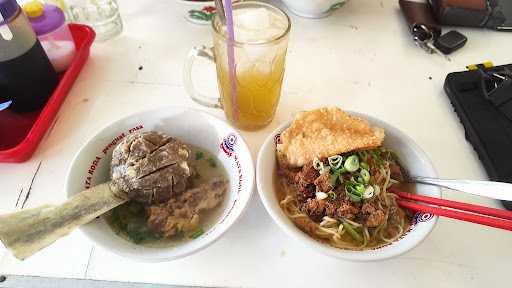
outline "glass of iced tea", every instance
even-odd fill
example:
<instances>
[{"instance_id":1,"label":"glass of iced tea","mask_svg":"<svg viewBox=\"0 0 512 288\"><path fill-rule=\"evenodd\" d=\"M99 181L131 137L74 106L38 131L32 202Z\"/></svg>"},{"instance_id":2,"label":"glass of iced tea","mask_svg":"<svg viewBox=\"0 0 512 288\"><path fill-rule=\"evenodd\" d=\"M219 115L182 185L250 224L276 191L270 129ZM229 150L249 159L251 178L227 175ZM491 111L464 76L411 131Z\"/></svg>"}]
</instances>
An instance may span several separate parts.
<instances>
[{"instance_id":1,"label":"glass of iced tea","mask_svg":"<svg viewBox=\"0 0 512 288\"><path fill-rule=\"evenodd\" d=\"M228 60L227 32L219 17L215 16L212 21L214 47L210 48L202 47L194 47L189 54L184 70L184 83L187 91L193 100L205 106L223 109L228 120L236 127L245 130L257 130L269 124L273 118L279 101L285 68L285 61L291 22L285 12L271 5L261 2L245 1L233 5L233 15L235 40L233 44L235 68L234 75L230 75ZM202 57L215 62L216 67L220 98L207 97L198 92L193 85L191 72L194 60L198 57ZM231 81L232 77L236 79L235 86Z\"/></svg>"}]
</instances>

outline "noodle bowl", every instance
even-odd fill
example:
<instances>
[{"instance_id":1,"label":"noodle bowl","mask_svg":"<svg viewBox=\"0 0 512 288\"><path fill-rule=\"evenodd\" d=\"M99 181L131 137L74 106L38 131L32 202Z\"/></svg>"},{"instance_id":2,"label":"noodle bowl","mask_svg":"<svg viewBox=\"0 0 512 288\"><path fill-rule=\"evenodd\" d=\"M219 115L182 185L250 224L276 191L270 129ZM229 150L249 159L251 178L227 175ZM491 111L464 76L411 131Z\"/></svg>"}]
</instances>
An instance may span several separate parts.
<instances>
[{"instance_id":1,"label":"noodle bowl","mask_svg":"<svg viewBox=\"0 0 512 288\"><path fill-rule=\"evenodd\" d=\"M371 261L391 258L406 252L412 249L427 237L437 222L437 216L422 214L407 214L404 223L388 222L389 234L375 228L365 229L361 228L355 230L365 239L369 239L382 233L382 242L354 242L350 237L345 227L341 228L343 219L328 216L312 221L306 213L300 210L300 204L295 197L287 197L286 189L278 189L280 184L277 174L279 164L276 160L276 143L285 129L289 127L291 122L283 124L270 135L263 144L258 155L257 166L257 184L260 197L267 211L279 227L292 237L310 248L333 257L356 261ZM382 121L363 114L351 112L350 114L359 116L380 127L384 128L386 135L382 146L397 153L401 164L406 171L413 175L420 175L428 177L438 177L428 157L413 140L392 126ZM422 195L433 197L441 197L440 189L436 187L411 185L406 190ZM314 236L295 225L297 221L310 221L315 224ZM394 195L381 189L379 197L383 199L383 203L395 203ZM388 173L376 173L372 174L380 185L384 185ZM346 219L345 221L351 226L356 228L357 219ZM390 175L388 183L397 184ZM398 226L402 228L401 232Z\"/></svg>"}]
</instances>

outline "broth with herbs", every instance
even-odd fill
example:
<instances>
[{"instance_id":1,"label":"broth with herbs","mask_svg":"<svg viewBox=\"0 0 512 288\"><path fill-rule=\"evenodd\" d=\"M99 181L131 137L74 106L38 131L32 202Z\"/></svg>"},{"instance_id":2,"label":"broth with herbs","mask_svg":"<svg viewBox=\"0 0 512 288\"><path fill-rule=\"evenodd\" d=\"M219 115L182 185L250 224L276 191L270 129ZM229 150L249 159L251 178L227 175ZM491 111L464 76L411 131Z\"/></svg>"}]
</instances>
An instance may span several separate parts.
<instances>
[{"instance_id":1,"label":"broth with herbs","mask_svg":"<svg viewBox=\"0 0 512 288\"><path fill-rule=\"evenodd\" d=\"M136 201L130 201L114 209L104 216L106 221L116 234L133 243L148 246L172 246L188 240L197 238L213 226L219 219L222 214L227 186L227 174L223 166L213 154L203 149L189 145L191 151L188 163L193 172L188 181L188 189L179 196L171 199L164 204L146 205ZM206 197L199 195L204 193L216 194ZM189 212L191 206L199 211ZM193 203L199 198L203 203Z\"/></svg>"}]
</instances>

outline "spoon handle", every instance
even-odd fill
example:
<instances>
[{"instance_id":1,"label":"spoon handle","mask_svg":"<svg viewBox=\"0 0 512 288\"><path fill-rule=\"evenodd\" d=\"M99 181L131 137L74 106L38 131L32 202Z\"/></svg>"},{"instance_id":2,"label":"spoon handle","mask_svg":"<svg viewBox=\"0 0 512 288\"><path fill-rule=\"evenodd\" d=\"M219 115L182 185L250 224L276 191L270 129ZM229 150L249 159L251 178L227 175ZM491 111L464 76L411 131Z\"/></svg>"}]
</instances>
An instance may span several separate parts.
<instances>
[{"instance_id":1,"label":"spoon handle","mask_svg":"<svg viewBox=\"0 0 512 288\"><path fill-rule=\"evenodd\" d=\"M502 200L512 201L512 184L502 182L486 181L466 180L462 180L440 179L417 176L411 176L411 181L424 184L432 185L459 191L469 193L475 195Z\"/></svg>"}]
</instances>

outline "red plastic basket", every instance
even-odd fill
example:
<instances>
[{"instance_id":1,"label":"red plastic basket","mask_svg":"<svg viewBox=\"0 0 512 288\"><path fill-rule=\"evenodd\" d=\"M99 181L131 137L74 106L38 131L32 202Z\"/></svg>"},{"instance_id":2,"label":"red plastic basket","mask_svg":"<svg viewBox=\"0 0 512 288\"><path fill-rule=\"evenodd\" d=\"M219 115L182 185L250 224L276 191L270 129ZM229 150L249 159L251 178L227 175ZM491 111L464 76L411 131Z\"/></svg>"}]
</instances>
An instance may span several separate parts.
<instances>
[{"instance_id":1,"label":"red plastic basket","mask_svg":"<svg viewBox=\"0 0 512 288\"><path fill-rule=\"evenodd\" d=\"M69 68L62 74L59 84L45 106L41 110L28 113L16 113L8 110L0 111L0 162L22 162L28 160L34 152L41 140L52 123L60 107L89 56L90 48L94 40L96 35L93 29L89 26L76 24L68 24L74 40L76 48L76 54Z\"/></svg>"}]
</instances>

